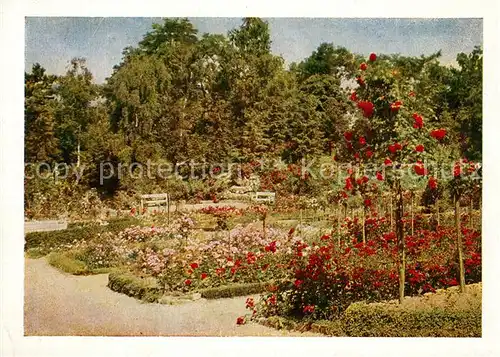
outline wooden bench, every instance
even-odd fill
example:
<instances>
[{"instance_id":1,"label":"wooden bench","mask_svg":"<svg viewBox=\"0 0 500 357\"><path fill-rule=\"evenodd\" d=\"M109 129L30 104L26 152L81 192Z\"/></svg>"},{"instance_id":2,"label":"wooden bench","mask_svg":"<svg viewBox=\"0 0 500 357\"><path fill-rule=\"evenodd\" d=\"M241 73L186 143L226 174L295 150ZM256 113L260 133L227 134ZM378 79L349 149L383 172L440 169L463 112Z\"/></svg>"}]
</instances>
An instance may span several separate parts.
<instances>
[{"instance_id":1,"label":"wooden bench","mask_svg":"<svg viewBox=\"0 0 500 357\"><path fill-rule=\"evenodd\" d=\"M275 196L276 196L275 192L256 192L254 198L255 201L258 202L274 203L275 201Z\"/></svg>"},{"instance_id":2,"label":"wooden bench","mask_svg":"<svg viewBox=\"0 0 500 357\"><path fill-rule=\"evenodd\" d=\"M154 207L163 208L165 211L170 212L170 199L169 195L165 193L160 193L162 194L149 194L141 195L141 202L140 206L141 210L141 214L144 210L144 208Z\"/></svg>"}]
</instances>

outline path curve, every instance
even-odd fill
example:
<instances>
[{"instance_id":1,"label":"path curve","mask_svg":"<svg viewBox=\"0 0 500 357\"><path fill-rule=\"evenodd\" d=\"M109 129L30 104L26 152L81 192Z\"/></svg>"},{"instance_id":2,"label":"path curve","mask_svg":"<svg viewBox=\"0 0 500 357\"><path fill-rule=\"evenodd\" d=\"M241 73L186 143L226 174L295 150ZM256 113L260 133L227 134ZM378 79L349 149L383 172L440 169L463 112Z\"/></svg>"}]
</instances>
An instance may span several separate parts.
<instances>
[{"instance_id":1,"label":"path curve","mask_svg":"<svg viewBox=\"0 0 500 357\"><path fill-rule=\"evenodd\" d=\"M45 259L31 259L25 258L25 294L24 317L25 335L78 336L246 336L315 336L315 334L283 331L273 329L254 323L239 326L235 323L238 316L245 314L245 297L211 300L200 300L179 305L167 305L143 303L133 298L114 292L107 288L107 274L88 276L75 276L63 273L50 266Z\"/></svg>"}]
</instances>

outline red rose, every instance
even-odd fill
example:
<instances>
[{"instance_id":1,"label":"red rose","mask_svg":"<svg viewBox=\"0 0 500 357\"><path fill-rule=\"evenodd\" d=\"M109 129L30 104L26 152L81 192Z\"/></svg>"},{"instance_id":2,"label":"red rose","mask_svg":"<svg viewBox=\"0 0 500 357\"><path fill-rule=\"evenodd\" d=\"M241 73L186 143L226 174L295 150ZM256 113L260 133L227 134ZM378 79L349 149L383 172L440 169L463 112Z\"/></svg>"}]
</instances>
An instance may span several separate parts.
<instances>
[{"instance_id":1,"label":"red rose","mask_svg":"<svg viewBox=\"0 0 500 357\"><path fill-rule=\"evenodd\" d=\"M369 61L374 62L376 60L377 56L375 53L371 53L369 56Z\"/></svg>"},{"instance_id":2,"label":"red rose","mask_svg":"<svg viewBox=\"0 0 500 357\"><path fill-rule=\"evenodd\" d=\"M416 113L414 113L413 116L415 123L414 122L413 127L417 129L421 129L423 126L423 118L419 115Z\"/></svg>"},{"instance_id":3,"label":"red rose","mask_svg":"<svg viewBox=\"0 0 500 357\"><path fill-rule=\"evenodd\" d=\"M295 280L294 284L296 288L298 288L302 285L303 281L298 279L296 280Z\"/></svg>"},{"instance_id":4,"label":"red rose","mask_svg":"<svg viewBox=\"0 0 500 357\"><path fill-rule=\"evenodd\" d=\"M377 180L382 181L384 180L383 176L381 172L377 172L376 175Z\"/></svg>"},{"instance_id":5,"label":"red rose","mask_svg":"<svg viewBox=\"0 0 500 357\"><path fill-rule=\"evenodd\" d=\"M360 159L360 157L359 153L355 153L354 156L355 159L358 160Z\"/></svg>"},{"instance_id":6,"label":"red rose","mask_svg":"<svg viewBox=\"0 0 500 357\"><path fill-rule=\"evenodd\" d=\"M344 135L345 140L350 141L351 141L353 136L352 132L345 132Z\"/></svg>"},{"instance_id":7,"label":"red rose","mask_svg":"<svg viewBox=\"0 0 500 357\"><path fill-rule=\"evenodd\" d=\"M390 105L391 111L397 111L401 108L402 104L402 102L401 101L397 101L395 102Z\"/></svg>"},{"instance_id":8,"label":"red rose","mask_svg":"<svg viewBox=\"0 0 500 357\"><path fill-rule=\"evenodd\" d=\"M435 189L437 188L437 180L433 177L431 176L429 179L428 184L429 188L434 190Z\"/></svg>"},{"instance_id":9,"label":"red rose","mask_svg":"<svg viewBox=\"0 0 500 357\"><path fill-rule=\"evenodd\" d=\"M368 101L361 101L359 102L358 103L358 108L360 108L363 112L364 117L370 118L373 114L374 110L374 104Z\"/></svg>"},{"instance_id":10,"label":"red rose","mask_svg":"<svg viewBox=\"0 0 500 357\"><path fill-rule=\"evenodd\" d=\"M360 137L359 140L359 144L363 146L364 145L366 145L366 139L364 137Z\"/></svg>"},{"instance_id":11,"label":"red rose","mask_svg":"<svg viewBox=\"0 0 500 357\"><path fill-rule=\"evenodd\" d=\"M372 203L370 199L365 199L364 201L364 205L367 207L371 206L371 202Z\"/></svg>"},{"instance_id":12,"label":"red rose","mask_svg":"<svg viewBox=\"0 0 500 357\"><path fill-rule=\"evenodd\" d=\"M245 318L243 316L239 316L241 317L238 317L236 321L237 325L241 325L245 324Z\"/></svg>"},{"instance_id":13,"label":"red rose","mask_svg":"<svg viewBox=\"0 0 500 357\"><path fill-rule=\"evenodd\" d=\"M422 144L420 144L416 146L415 150L418 152L423 152L425 148L424 147Z\"/></svg>"},{"instance_id":14,"label":"red rose","mask_svg":"<svg viewBox=\"0 0 500 357\"><path fill-rule=\"evenodd\" d=\"M424 166L421 161L418 161L414 166L414 171L418 174L416 175L425 176L427 172Z\"/></svg>"},{"instance_id":15,"label":"red rose","mask_svg":"<svg viewBox=\"0 0 500 357\"><path fill-rule=\"evenodd\" d=\"M363 72L364 71L367 69L367 64L363 62L362 64L361 62L360 68Z\"/></svg>"},{"instance_id":16,"label":"red rose","mask_svg":"<svg viewBox=\"0 0 500 357\"><path fill-rule=\"evenodd\" d=\"M361 86L364 86L365 85L365 81L364 80L361 76L357 76L356 79L357 83Z\"/></svg>"},{"instance_id":17,"label":"red rose","mask_svg":"<svg viewBox=\"0 0 500 357\"><path fill-rule=\"evenodd\" d=\"M303 310L304 313L313 313L315 309L316 308L312 305L308 305L304 307Z\"/></svg>"},{"instance_id":18,"label":"red rose","mask_svg":"<svg viewBox=\"0 0 500 357\"><path fill-rule=\"evenodd\" d=\"M206 273L202 273L201 276L201 280L203 280L208 277L208 274Z\"/></svg>"},{"instance_id":19,"label":"red rose","mask_svg":"<svg viewBox=\"0 0 500 357\"><path fill-rule=\"evenodd\" d=\"M396 148L394 144L390 144L392 145L389 145L388 149L391 153L395 153L396 152Z\"/></svg>"},{"instance_id":20,"label":"red rose","mask_svg":"<svg viewBox=\"0 0 500 357\"><path fill-rule=\"evenodd\" d=\"M402 149L402 145L399 143L395 143L394 146L396 150L401 150Z\"/></svg>"},{"instance_id":21,"label":"red rose","mask_svg":"<svg viewBox=\"0 0 500 357\"><path fill-rule=\"evenodd\" d=\"M192 269L197 269L199 267L198 263L194 262L196 263L191 263L190 266Z\"/></svg>"},{"instance_id":22,"label":"red rose","mask_svg":"<svg viewBox=\"0 0 500 357\"><path fill-rule=\"evenodd\" d=\"M368 175L367 177L366 175L361 178L361 179L363 183L365 183L369 181Z\"/></svg>"},{"instance_id":23,"label":"red rose","mask_svg":"<svg viewBox=\"0 0 500 357\"><path fill-rule=\"evenodd\" d=\"M367 150L365 153L365 154L367 158L371 158L373 156L373 152L371 150Z\"/></svg>"},{"instance_id":24,"label":"red rose","mask_svg":"<svg viewBox=\"0 0 500 357\"><path fill-rule=\"evenodd\" d=\"M185 280L184 284L185 282L185 285L189 285L187 286L191 285L192 281L190 279L186 279L188 280Z\"/></svg>"},{"instance_id":25,"label":"red rose","mask_svg":"<svg viewBox=\"0 0 500 357\"><path fill-rule=\"evenodd\" d=\"M343 188L347 191L352 190L353 188L352 182L351 178L347 178L346 181L345 188Z\"/></svg>"},{"instance_id":26,"label":"red rose","mask_svg":"<svg viewBox=\"0 0 500 357\"><path fill-rule=\"evenodd\" d=\"M446 135L447 132L446 129L440 128L442 129L438 129L431 131L430 136L438 140L442 140Z\"/></svg>"},{"instance_id":27,"label":"red rose","mask_svg":"<svg viewBox=\"0 0 500 357\"><path fill-rule=\"evenodd\" d=\"M454 177L460 177L461 173L461 168L460 163L456 163L454 167L453 173L454 175Z\"/></svg>"},{"instance_id":28,"label":"red rose","mask_svg":"<svg viewBox=\"0 0 500 357\"><path fill-rule=\"evenodd\" d=\"M388 166L392 165L392 160L391 160L388 158L387 157L384 161L384 163L387 167Z\"/></svg>"},{"instance_id":29,"label":"red rose","mask_svg":"<svg viewBox=\"0 0 500 357\"><path fill-rule=\"evenodd\" d=\"M246 308L250 308L251 309L255 306L255 302L253 298L250 297L246 299Z\"/></svg>"},{"instance_id":30,"label":"red rose","mask_svg":"<svg viewBox=\"0 0 500 357\"><path fill-rule=\"evenodd\" d=\"M355 101L357 101L358 100L356 92L352 92L350 96L350 100Z\"/></svg>"}]
</instances>

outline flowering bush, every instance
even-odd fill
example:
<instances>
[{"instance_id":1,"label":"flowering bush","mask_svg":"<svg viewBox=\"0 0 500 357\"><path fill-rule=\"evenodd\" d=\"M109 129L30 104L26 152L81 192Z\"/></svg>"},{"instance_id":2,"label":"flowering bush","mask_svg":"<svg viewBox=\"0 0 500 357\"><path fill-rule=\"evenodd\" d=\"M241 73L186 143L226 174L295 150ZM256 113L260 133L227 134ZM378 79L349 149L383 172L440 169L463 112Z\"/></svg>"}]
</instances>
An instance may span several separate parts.
<instances>
[{"instance_id":1,"label":"flowering bush","mask_svg":"<svg viewBox=\"0 0 500 357\"><path fill-rule=\"evenodd\" d=\"M287 275L285 281L278 285L277 291L262 296L259 312L266 316L279 314L318 319L331 319L343 312L352 302L364 300L375 301L397 298L398 294L398 276L397 269L398 253L395 234L390 232L369 240L364 244L355 239L351 242L345 242L339 247L329 235L324 235L317 241L310 244L299 240L295 241L293 251L282 264L286 266ZM457 285L458 265L455 258L456 252L453 228L438 227L437 231L419 230L412 236L406 238L406 248L408 253L405 290L406 294L414 295L432 291L436 289ZM481 242L479 233L463 228L467 275L467 284L481 281Z\"/></svg>"}]
</instances>

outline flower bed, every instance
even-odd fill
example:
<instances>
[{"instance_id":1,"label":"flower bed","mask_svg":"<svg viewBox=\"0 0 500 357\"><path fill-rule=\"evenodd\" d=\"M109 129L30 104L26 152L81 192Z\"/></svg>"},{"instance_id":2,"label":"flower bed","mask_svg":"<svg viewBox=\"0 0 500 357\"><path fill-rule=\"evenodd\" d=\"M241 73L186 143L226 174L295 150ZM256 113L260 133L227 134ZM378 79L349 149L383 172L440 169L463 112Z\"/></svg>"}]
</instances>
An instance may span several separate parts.
<instances>
[{"instance_id":1,"label":"flower bed","mask_svg":"<svg viewBox=\"0 0 500 357\"><path fill-rule=\"evenodd\" d=\"M279 284L276 292L264 294L259 312L262 316L290 316L313 320L325 319L330 320L341 315L352 302L365 301L371 302L395 299L398 295L397 250L395 234L387 233L364 244L355 238L352 242L341 241L341 247L330 235L325 235L312 244L301 241L296 242L293 251L282 263L286 268L286 282ZM420 230L407 238L407 262L405 295L417 295L439 289L457 285L458 271L454 230L450 228L439 227L437 231ZM465 262L467 283L481 282L481 242L479 233L463 228L466 258Z\"/></svg>"}]
</instances>

